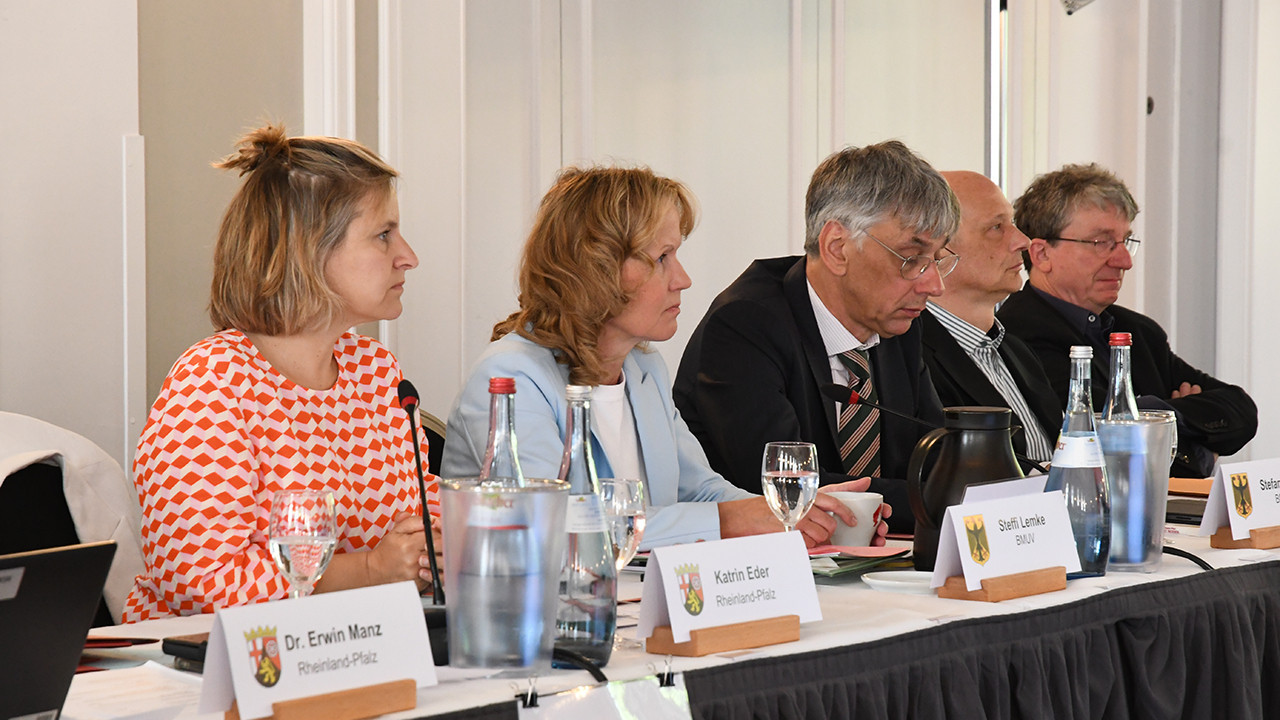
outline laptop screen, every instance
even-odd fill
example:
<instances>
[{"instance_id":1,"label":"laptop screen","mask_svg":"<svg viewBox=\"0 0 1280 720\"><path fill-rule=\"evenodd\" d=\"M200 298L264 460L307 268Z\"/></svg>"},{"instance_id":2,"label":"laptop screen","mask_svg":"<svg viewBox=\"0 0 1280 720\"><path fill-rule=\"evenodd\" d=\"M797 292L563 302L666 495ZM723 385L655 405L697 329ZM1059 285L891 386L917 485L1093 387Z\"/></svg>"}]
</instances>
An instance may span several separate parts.
<instances>
[{"instance_id":1,"label":"laptop screen","mask_svg":"<svg viewBox=\"0 0 1280 720\"><path fill-rule=\"evenodd\" d=\"M58 717L73 677L98 605L115 550L115 543L107 541L0 556L0 646L3 656L0 673L0 719L52 720Z\"/></svg>"}]
</instances>

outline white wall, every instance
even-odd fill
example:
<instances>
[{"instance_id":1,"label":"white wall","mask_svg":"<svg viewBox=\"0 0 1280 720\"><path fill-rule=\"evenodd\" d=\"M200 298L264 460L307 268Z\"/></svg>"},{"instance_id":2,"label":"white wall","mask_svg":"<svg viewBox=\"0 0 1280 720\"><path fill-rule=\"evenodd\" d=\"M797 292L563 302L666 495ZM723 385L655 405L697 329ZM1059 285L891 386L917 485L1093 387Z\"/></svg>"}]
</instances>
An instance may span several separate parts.
<instances>
[{"instance_id":1,"label":"white wall","mask_svg":"<svg viewBox=\"0 0 1280 720\"><path fill-rule=\"evenodd\" d=\"M1280 50L1273 41L1280 31L1280 5L1270 0L1224 0L1222 22L1224 36L1221 75L1219 198L1218 220L1220 231L1218 274L1217 354L1221 378L1247 387L1259 408L1259 433L1239 458L1275 458L1280 440L1280 384L1275 381L1274 358L1280 355L1280 336L1273 321L1275 271L1280 259L1280 245L1274 240L1275 228L1280 226L1280 139L1269 129L1280 110L1280 88L1274 80L1280 73Z\"/></svg>"},{"instance_id":2,"label":"white wall","mask_svg":"<svg viewBox=\"0 0 1280 720\"><path fill-rule=\"evenodd\" d=\"M138 25L141 94L134 102L140 106L141 128L147 140L147 390L145 402L148 410L175 359L187 348L213 331L207 312L212 274L213 249L223 211L241 182L237 174L212 168L211 163L231 153L240 134L267 121L282 122L293 133L302 132L302 41L301 2L238 0L210 3L199 0L139 0Z\"/></svg>"},{"instance_id":3,"label":"white wall","mask_svg":"<svg viewBox=\"0 0 1280 720\"><path fill-rule=\"evenodd\" d=\"M985 127L986 19L983 3L977 0L939 3L934 0L858 0L845 7L844 143L861 145L898 137L941 170L985 171L986 157Z\"/></svg>"},{"instance_id":4,"label":"white wall","mask_svg":"<svg viewBox=\"0 0 1280 720\"><path fill-rule=\"evenodd\" d=\"M1218 181L1218 106L1221 41L1220 0L1164 0L1150 4L1148 90L1153 105L1145 121L1147 127L1143 249L1146 312L1160 319L1178 355L1195 366L1212 371L1216 364L1215 329L1217 276L1205 270L1217 265L1218 230L1216 213L1205 211L1217 205Z\"/></svg>"},{"instance_id":5,"label":"white wall","mask_svg":"<svg viewBox=\"0 0 1280 720\"><path fill-rule=\"evenodd\" d=\"M1280 224L1280 136L1271 129L1280 112L1280 49L1275 41L1280 35L1280 4L1270 0L1257 2L1255 84L1253 173L1251 230L1248 234L1252 251L1251 261L1222 267L1228 277L1247 272L1251 275L1249 300L1252 343L1242 343L1240 338L1231 336L1220 337L1219 352L1233 354L1247 348L1250 360L1245 378L1259 409L1260 430L1251 446L1252 456L1260 458L1276 457L1280 446L1280 382L1276 381L1276 358L1280 356L1280 338L1272 312L1276 302L1276 269L1280 267L1280 245L1275 236ZM1237 313L1240 307L1226 304L1221 313Z\"/></svg>"},{"instance_id":6,"label":"white wall","mask_svg":"<svg viewBox=\"0 0 1280 720\"><path fill-rule=\"evenodd\" d=\"M135 0L6 0L0 8L0 157L4 158L0 179L0 409L32 415L81 433L123 462L137 437L126 426L126 400L135 421L144 393L141 370L145 336L141 323L142 183L142 144L138 136L137 9Z\"/></svg>"}]
</instances>

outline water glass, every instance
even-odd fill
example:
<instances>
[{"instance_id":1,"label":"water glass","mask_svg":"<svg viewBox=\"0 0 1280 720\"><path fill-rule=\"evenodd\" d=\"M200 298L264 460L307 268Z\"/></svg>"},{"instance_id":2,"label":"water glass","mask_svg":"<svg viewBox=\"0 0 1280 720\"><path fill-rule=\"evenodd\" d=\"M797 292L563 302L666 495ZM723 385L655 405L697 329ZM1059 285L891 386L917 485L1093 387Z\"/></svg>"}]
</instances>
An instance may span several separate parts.
<instances>
[{"instance_id":1,"label":"water glass","mask_svg":"<svg viewBox=\"0 0 1280 720\"><path fill-rule=\"evenodd\" d=\"M819 482L819 473L816 447L812 443L798 442L771 442L766 445L762 462L762 487L768 505L787 532L792 531L809 510L816 499Z\"/></svg>"},{"instance_id":2,"label":"water glass","mask_svg":"<svg viewBox=\"0 0 1280 720\"><path fill-rule=\"evenodd\" d=\"M601 478L599 481L601 498L610 529L610 539L613 546L618 572L628 565L636 553L643 537L645 525L647 499L643 482L634 478Z\"/></svg>"},{"instance_id":3,"label":"water glass","mask_svg":"<svg viewBox=\"0 0 1280 720\"><path fill-rule=\"evenodd\" d=\"M1120 571L1155 572L1161 564L1170 465L1175 441L1176 423L1173 413L1142 411L1138 421L1098 421L1098 434L1105 461L1111 504L1111 529L1109 569Z\"/></svg>"},{"instance_id":4,"label":"water glass","mask_svg":"<svg viewBox=\"0 0 1280 720\"><path fill-rule=\"evenodd\" d=\"M290 597L295 598L309 596L322 576L332 558L337 540L335 501L332 491L318 490L287 489L274 493L269 520L268 543L271 555L290 584Z\"/></svg>"}]
</instances>

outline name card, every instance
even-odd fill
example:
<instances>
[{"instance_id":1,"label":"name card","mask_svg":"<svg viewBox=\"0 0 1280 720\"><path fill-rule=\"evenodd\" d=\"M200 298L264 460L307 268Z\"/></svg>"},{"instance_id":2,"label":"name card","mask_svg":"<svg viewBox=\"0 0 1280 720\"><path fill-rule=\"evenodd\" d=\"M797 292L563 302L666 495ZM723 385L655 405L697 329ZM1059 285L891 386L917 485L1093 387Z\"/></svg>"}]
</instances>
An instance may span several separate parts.
<instances>
[{"instance_id":1,"label":"name card","mask_svg":"<svg viewBox=\"0 0 1280 720\"><path fill-rule=\"evenodd\" d=\"M793 531L730 539L655 548L647 561L638 630L640 640L649 637L655 627L670 625L674 642L688 642L692 630L798 614L801 623L822 620L806 547L800 533Z\"/></svg>"},{"instance_id":2,"label":"name card","mask_svg":"<svg viewBox=\"0 0 1280 720\"><path fill-rule=\"evenodd\" d=\"M966 485L962 499L962 503L969 503L1025 495L1043 493L1048 478L1046 474L1035 474L1025 477Z\"/></svg>"},{"instance_id":3,"label":"name card","mask_svg":"<svg viewBox=\"0 0 1280 720\"><path fill-rule=\"evenodd\" d=\"M240 717L246 720L271 716L273 703L408 678L421 687L437 684L420 598L414 583L407 581L314 596L220 609L217 613L208 642L200 713L226 711L235 699Z\"/></svg>"},{"instance_id":4,"label":"name card","mask_svg":"<svg viewBox=\"0 0 1280 720\"><path fill-rule=\"evenodd\" d=\"M1240 540L1249 538L1251 529L1280 525L1280 458L1220 465L1214 477L1200 527L1200 535L1211 535L1224 525L1230 525L1233 539Z\"/></svg>"},{"instance_id":5,"label":"name card","mask_svg":"<svg viewBox=\"0 0 1280 720\"><path fill-rule=\"evenodd\" d=\"M1068 573L1080 571L1080 564L1062 491L1055 491L961 504L948 508L940 533L939 547L931 587L941 587L949 576L964 575L968 591L980 590L983 579L1064 565Z\"/></svg>"}]
</instances>

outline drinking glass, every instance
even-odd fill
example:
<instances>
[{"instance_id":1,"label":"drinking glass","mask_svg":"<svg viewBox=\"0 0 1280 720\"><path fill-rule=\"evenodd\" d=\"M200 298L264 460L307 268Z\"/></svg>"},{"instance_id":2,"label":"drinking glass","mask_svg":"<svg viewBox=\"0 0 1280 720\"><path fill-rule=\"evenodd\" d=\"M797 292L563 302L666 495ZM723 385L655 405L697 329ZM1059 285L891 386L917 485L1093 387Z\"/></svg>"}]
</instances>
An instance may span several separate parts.
<instances>
[{"instance_id":1,"label":"drinking glass","mask_svg":"<svg viewBox=\"0 0 1280 720\"><path fill-rule=\"evenodd\" d=\"M273 558L289 582L291 598L309 596L332 558L337 539L335 501L332 491L301 490L291 489L275 492L269 522L269 548Z\"/></svg>"},{"instance_id":2,"label":"drinking glass","mask_svg":"<svg viewBox=\"0 0 1280 720\"><path fill-rule=\"evenodd\" d=\"M647 498L643 482L634 478L600 478L599 485L602 502L609 525L609 534L615 555L616 567L619 572L633 559L643 538L646 521ZM613 648L617 650L642 648L643 644L636 640L623 637L623 633L619 631L615 633Z\"/></svg>"},{"instance_id":3,"label":"drinking glass","mask_svg":"<svg viewBox=\"0 0 1280 720\"><path fill-rule=\"evenodd\" d=\"M1144 409L1139 411L1140 416L1144 418L1151 418L1168 417L1174 419L1174 424L1171 431L1172 435L1172 445L1170 455L1170 463L1172 464L1177 458L1178 441L1176 417L1175 411L1171 410L1158 410L1160 409L1148 410ZM1096 428L1102 420L1102 413L1094 413L1095 423Z\"/></svg>"},{"instance_id":4,"label":"drinking glass","mask_svg":"<svg viewBox=\"0 0 1280 720\"><path fill-rule=\"evenodd\" d=\"M644 485L638 478L603 478L599 480L601 497L609 524L610 536L616 559L616 566L619 572L628 565L635 555L644 533L647 501Z\"/></svg>"},{"instance_id":5,"label":"drinking glass","mask_svg":"<svg viewBox=\"0 0 1280 720\"><path fill-rule=\"evenodd\" d=\"M770 508L788 532L794 529L815 502L819 481L817 453L814 444L801 442L769 442L765 449L762 464L762 484L765 498Z\"/></svg>"},{"instance_id":6,"label":"drinking glass","mask_svg":"<svg viewBox=\"0 0 1280 720\"><path fill-rule=\"evenodd\" d=\"M1173 424L1170 430L1171 434L1171 456L1170 463L1172 464L1177 458L1178 439L1177 432L1177 420L1175 412L1171 410L1140 410L1140 416L1144 418L1153 417L1151 418L1168 417L1173 420Z\"/></svg>"}]
</instances>

